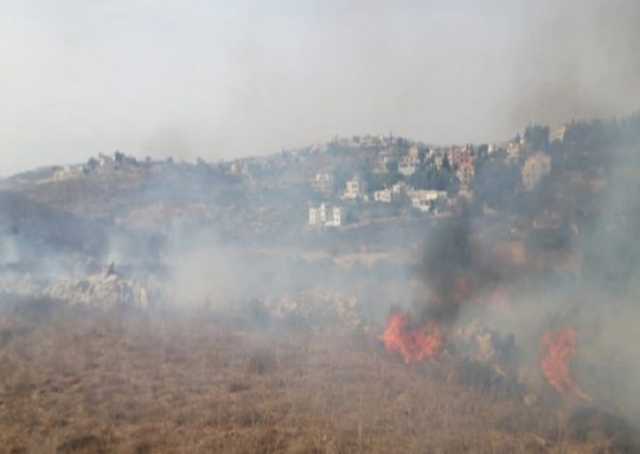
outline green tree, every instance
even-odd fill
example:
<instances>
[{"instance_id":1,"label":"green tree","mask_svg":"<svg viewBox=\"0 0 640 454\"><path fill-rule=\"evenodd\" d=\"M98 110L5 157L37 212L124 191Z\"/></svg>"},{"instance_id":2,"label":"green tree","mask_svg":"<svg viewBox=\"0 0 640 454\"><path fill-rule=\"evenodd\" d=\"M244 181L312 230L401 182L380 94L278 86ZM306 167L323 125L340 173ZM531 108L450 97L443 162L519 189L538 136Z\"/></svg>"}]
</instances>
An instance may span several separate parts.
<instances>
[{"instance_id":1,"label":"green tree","mask_svg":"<svg viewBox=\"0 0 640 454\"><path fill-rule=\"evenodd\" d=\"M520 169L515 165L508 162L504 154L495 155L490 158L479 162L473 182L473 188L478 202L485 203L492 208L504 208L517 192L520 182Z\"/></svg>"},{"instance_id":2,"label":"green tree","mask_svg":"<svg viewBox=\"0 0 640 454\"><path fill-rule=\"evenodd\" d=\"M536 150L540 150L547 151L549 146L549 134L550 132L549 127L545 126L537 125L531 125L526 128L524 135L524 138L527 144L531 149Z\"/></svg>"}]
</instances>

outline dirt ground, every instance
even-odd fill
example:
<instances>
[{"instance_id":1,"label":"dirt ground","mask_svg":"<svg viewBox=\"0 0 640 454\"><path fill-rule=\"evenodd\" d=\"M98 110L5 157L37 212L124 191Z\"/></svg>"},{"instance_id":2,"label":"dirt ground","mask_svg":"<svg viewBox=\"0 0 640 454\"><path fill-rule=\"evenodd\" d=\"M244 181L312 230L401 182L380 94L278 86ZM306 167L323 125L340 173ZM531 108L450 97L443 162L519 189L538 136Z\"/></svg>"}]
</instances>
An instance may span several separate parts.
<instances>
[{"instance_id":1,"label":"dirt ground","mask_svg":"<svg viewBox=\"0 0 640 454\"><path fill-rule=\"evenodd\" d=\"M611 434L573 431L566 406L543 404L526 406L520 393L502 393L461 384L449 378L444 364L409 366L383 351L377 338L371 333L283 326L257 327L239 320L223 320L203 314L153 316L137 314L88 314L57 307L32 305L23 310L0 313L0 453L348 453L353 452L372 453L523 453L527 452L578 453L636 452Z\"/></svg>"}]
</instances>

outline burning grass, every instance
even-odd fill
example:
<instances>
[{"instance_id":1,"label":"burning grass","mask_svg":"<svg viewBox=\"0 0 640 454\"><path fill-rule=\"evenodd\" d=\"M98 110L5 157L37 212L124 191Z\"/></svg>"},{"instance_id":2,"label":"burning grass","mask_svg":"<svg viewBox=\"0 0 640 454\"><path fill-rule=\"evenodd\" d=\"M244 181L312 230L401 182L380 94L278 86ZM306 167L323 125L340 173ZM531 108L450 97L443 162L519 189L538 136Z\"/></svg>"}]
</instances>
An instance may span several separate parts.
<instances>
[{"instance_id":1,"label":"burning grass","mask_svg":"<svg viewBox=\"0 0 640 454\"><path fill-rule=\"evenodd\" d=\"M591 401L590 397L580 389L572 375L570 369L570 363L576 353L577 334L575 330L571 328L565 328L561 330L553 332L548 332L544 335L542 340L543 356L541 360L541 367L545 377L551 386L558 392L562 394L572 395L586 401Z\"/></svg>"},{"instance_id":2,"label":"burning grass","mask_svg":"<svg viewBox=\"0 0 640 454\"><path fill-rule=\"evenodd\" d=\"M421 326L413 328L409 327L409 317L404 314L395 314L390 319L383 335L381 339L388 351L401 354L406 364L437 358L442 351L444 344L443 334L439 326L434 322L429 322Z\"/></svg>"},{"instance_id":3,"label":"burning grass","mask_svg":"<svg viewBox=\"0 0 640 454\"><path fill-rule=\"evenodd\" d=\"M519 395L498 396L446 379L446 364L422 363L406 367L398 358L385 352L373 336L335 329L310 331L252 329L201 316L154 318L118 314L98 317L62 310L36 323L15 313L4 319L2 331L10 331L0 349L0 445L4 452L120 452L127 453L224 452L237 453L270 452L296 453L391 452L569 452L616 452L610 437L572 439L557 410L539 405L526 406Z\"/></svg>"}]
</instances>

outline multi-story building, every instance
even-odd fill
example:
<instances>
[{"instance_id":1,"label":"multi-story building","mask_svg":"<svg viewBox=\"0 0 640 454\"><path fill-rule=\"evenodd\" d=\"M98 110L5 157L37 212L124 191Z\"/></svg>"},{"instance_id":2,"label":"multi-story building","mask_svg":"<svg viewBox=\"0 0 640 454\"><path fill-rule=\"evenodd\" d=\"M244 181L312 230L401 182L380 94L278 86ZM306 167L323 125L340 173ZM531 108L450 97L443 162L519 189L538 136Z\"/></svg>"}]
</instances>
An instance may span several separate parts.
<instances>
[{"instance_id":1,"label":"multi-story building","mask_svg":"<svg viewBox=\"0 0 640 454\"><path fill-rule=\"evenodd\" d=\"M398 172L403 175L407 177L413 175L416 171L416 162L408 157L404 157L400 162L398 166Z\"/></svg>"},{"instance_id":2,"label":"multi-story building","mask_svg":"<svg viewBox=\"0 0 640 454\"><path fill-rule=\"evenodd\" d=\"M412 190L407 192L410 199L413 207L421 211L426 212L431 211L435 203L439 200L445 199L447 195L446 191L424 190Z\"/></svg>"},{"instance_id":3,"label":"multi-story building","mask_svg":"<svg viewBox=\"0 0 640 454\"><path fill-rule=\"evenodd\" d=\"M391 203L392 199L393 193L391 189L386 188L386 189L381 190L377 191L374 192L374 200L378 202L387 203Z\"/></svg>"},{"instance_id":4,"label":"multi-story building","mask_svg":"<svg viewBox=\"0 0 640 454\"><path fill-rule=\"evenodd\" d=\"M337 206L330 207L323 203L316 207L310 207L308 213L308 225L316 227L338 227L342 225L344 220L343 209Z\"/></svg>"},{"instance_id":5,"label":"multi-story building","mask_svg":"<svg viewBox=\"0 0 640 454\"><path fill-rule=\"evenodd\" d=\"M312 187L317 191L326 194L333 192L334 186L334 178L332 174L328 173L317 173L314 178L312 182Z\"/></svg>"},{"instance_id":6,"label":"multi-story building","mask_svg":"<svg viewBox=\"0 0 640 454\"><path fill-rule=\"evenodd\" d=\"M358 177L354 177L346 182L346 186L345 191L343 195L343 199L354 200L365 197L367 189L365 182Z\"/></svg>"}]
</instances>

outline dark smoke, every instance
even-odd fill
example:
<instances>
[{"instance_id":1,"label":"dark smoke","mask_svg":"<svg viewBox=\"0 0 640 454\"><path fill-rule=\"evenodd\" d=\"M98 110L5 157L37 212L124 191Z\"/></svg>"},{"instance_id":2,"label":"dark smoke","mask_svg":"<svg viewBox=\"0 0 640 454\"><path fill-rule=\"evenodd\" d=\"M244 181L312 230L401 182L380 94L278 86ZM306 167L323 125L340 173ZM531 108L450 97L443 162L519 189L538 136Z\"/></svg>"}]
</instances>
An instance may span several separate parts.
<instances>
[{"instance_id":1,"label":"dark smoke","mask_svg":"<svg viewBox=\"0 0 640 454\"><path fill-rule=\"evenodd\" d=\"M431 293L428 299L417 299L417 310L421 319L438 320L444 322L454 322L463 306L484 291L497 285L501 279L501 272L486 259L487 254L478 238L474 238L471 215L467 209L454 217L434 226L424 243L419 272L421 278Z\"/></svg>"},{"instance_id":2,"label":"dark smoke","mask_svg":"<svg viewBox=\"0 0 640 454\"><path fill-rule=\"evenodd\" d=\"M470 233L469 219L465 216L447 222L435 227L433 233L425 242L423 253L421 273L429 289L433 292L433 296L427 307L429 317L444 318L452 318L456 313L460 303L457 286L471 271L473 266Z\"/></svg>"}]
</instances>

